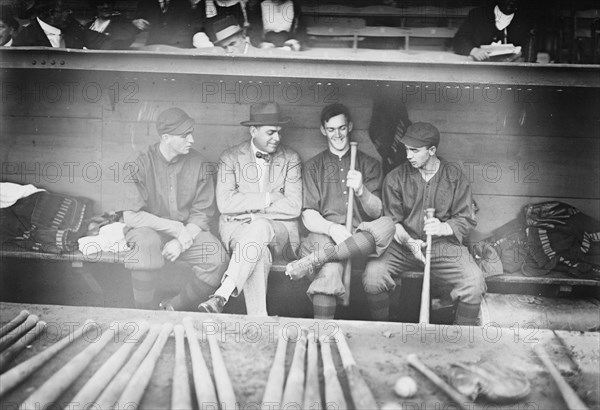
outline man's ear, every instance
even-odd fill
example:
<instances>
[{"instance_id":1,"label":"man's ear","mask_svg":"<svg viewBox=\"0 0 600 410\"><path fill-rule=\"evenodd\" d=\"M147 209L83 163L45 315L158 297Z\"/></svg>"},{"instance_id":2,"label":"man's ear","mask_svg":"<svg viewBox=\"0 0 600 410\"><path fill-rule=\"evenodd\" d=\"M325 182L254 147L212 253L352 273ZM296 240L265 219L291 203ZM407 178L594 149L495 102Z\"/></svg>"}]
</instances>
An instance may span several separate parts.
<instances>
[{"instance_id":1,"label":"man's ear","mask_svg":"<svg viewBox=\"0 0 600 410\"><path fill-rule=\"evenodd\" d=\"M351 132L353 128L353 123L351 120L348 125L348 132Z\"/></svg>"},{"instance_id":2,"label":"man's ear","mask_svg":"<svg viewBox=\"0 0 600 410\"><path fill-rule=\"evenodd\" d=\"M327 137L327 134L325 129L323 125L321 125L320 128L320 130L323 136Z\"/></svg>"},{"instance_id":3,"label":"man's ear","mask_svg":"<svg viewBox=\"0 0 600 410\"><path fill-rule=\"evenodd\" d=\"M430 154L431 156L432 154L432 156L436 154L437 148L436 146L431 146L431 148L430 146L428 150Z\"/></svg>"},{"instance_id":4,"label":"man's ear","mask_svg":"<svg viewBox=\"0 0 600 410\"><path fill-rule=\"evenodd\" d=\"M257 127L255 126L250 126L249 130L252 137L254 138L256 136L257 132Z\"/></svg>"}]
</instances>

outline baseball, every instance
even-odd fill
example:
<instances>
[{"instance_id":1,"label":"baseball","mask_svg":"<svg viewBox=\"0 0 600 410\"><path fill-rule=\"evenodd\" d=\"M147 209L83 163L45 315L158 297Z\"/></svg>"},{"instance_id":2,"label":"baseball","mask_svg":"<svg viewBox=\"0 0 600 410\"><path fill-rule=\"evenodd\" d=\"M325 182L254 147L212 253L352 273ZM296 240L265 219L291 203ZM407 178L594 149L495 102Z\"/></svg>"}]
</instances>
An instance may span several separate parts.
<instances>
[{"instance_id":1,"label":"baseball","mask_svg":"<svg viewBox=\"0 0 600 410\"><path fill-rule=\"evenodd\" d=\"M417 385L413 378L407 376L403 376L398 379L395 384L394 389L395 393L402 398L406 398L411 397L415 395L417 391Z\"/></svg>"}]
</instances>

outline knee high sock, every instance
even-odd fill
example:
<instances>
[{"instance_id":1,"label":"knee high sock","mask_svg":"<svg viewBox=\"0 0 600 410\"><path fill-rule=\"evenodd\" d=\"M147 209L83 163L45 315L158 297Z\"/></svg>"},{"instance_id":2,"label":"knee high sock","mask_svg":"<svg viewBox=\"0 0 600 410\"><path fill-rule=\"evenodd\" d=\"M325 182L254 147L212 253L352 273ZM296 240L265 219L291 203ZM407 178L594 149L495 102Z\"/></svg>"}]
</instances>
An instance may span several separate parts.
<instances>
[{"instance_id":1,"label":"knee high sock","mask_svg":"<svg viewBox=\"0 0 600 410\"><path fill-rule=\"evenodd\" d=\"M170 303L176 311L196 311L199 304L209 299L214 293L218 287L216 286L212 286L194 276L193 278L186 283L182 290L178 295L171 299Z\"/></svg>"},{"instance_id":2,"label":"knee high sock","mask_svg":"<svg viewBox=\"0 0 600 410\"><path fill-rule=\"evenodd\" d=\"M375 238L369 232L361 231L356 233L341 243L332 248L314 253L317 266L321 266L327 262L336 261L341 261L360 256L365 257L372 253L376 248Z\"/></svg>"},{"instance_id":3,"label":"knee high sock","mask_svg":"<svg viewBox=\"0 0 600 410\"><path fill-rule=\"evenodd\" d=\"M455 317L455 325L478 326L478 320L480 309L480 304L475 304L467 303L459 301L456 312Z\"/></svg>"},{"instance_id":4,"label":"knee high sock","mask_svg":"<svg viewBox=\"0 0 600 410\"><path fill-rule=\"evenodd\" d=\"M156 270L145 271L141 270L132 270L131 273L133 293L136 308L141 309L155 309L159 306L155 300L155 283L158 273Z\"/></svg>"},{"instance_id":5,"label":"knee high sock","mask_svg":"<svg viewBox=\"0 0 600 410\"><path fill-rule=\"evenodd\" d=\"M366 295L369 308L371 315L372 320L379 321L389 321L390 299L390 292L385 291L380 293L375 294L367 293Z\"/></svg>"},{"instance_id":6,"label":"knee high sock","mask_svg":"<svg viewBox=\"0 0 600 410\"><path fill-rule=\"evenodd\" d=\"M337 301L335 296L329 295L319 294L315 294L312 299L313 305L314 319L321 319L330 320L334 319L336 308Z\"/></svg>"}]
</instances>

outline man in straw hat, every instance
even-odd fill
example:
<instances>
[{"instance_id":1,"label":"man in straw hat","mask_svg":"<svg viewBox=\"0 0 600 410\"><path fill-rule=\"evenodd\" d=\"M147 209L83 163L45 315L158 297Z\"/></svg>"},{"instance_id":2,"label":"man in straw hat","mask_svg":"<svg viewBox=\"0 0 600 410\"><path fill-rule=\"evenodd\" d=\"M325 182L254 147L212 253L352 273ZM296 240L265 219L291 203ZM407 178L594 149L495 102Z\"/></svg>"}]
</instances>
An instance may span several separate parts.
<instances>
[{"instance_id":1,"label":"man in straw hat","mask_svg":"<svg viewBox=\"0 0 600 410\"><path fill-rule=\"evenodd\" d=\"M382 189L384 215L392 217L396 228L394 240L383 255L368 263L363 281L371 306L371 312L379 310L378 320L387 320L389 315L389 294L395 287L395 281L400 273L409 270L422 271L424 267L426 238L428 234L432 236L431 268L431 279L451 288L450 297L458 304L454 322L459 325L476 325L485 288L483 274L471 257L463 241L476 224L474 206L470 184L466 176L462 174L459 167L445 161L436 154L441 135L433 124L420 122L410 125L401 140L405 146L408 161L398 166L386 176ZM434 218L424 219L426 208L435 208Z\"/></svg>"},{"instance_id":2,"label":"man in straw hat","mask_svg":"<svg viewBox=\"0 0 600 410\"><path fill-rule=\"evenodd\" d=\"M240 123L249 127L250 139L223 152L221 156L216 191L218 207L221 213L219 227L221 238L232 254L231 261L220 286L212 298L197 307L202 312L220 313L231 296L237 296L243 289L248 315L267 315L266 300L267 279L274 255L293 259L299 243L298 222L302 204L301 160L298 154L280 143L282 126L289 122L291 118L283 117L277 103L261 103L250 106L250 120Z\"/></svg>"},{"instance_id":3,"label":"man in straw hat","mask_svg":"<svg viewBox=\"0 0 600 410\"><path fill-rule=\"evenodd\" d=\"M159 307L166 310L195 310L198 304L207 299L218 287L228 262L228 255L221 243L209 230L209 222L215 213L213 178L206 160L192 146L195 121L179 108L169 108L158 115L156 127L160 140L135 156L129 164L128 179L123 183L122 204L124 223L132 229L126 233L127 242L134 245L135 254L124 261L126 268L131 269L133 290L136 307L149 309ZM194 274L180 294L159 304L155 299L155 281L166 260L171 261L181 260L190 264Z\"/></svg>"}]
</instances>

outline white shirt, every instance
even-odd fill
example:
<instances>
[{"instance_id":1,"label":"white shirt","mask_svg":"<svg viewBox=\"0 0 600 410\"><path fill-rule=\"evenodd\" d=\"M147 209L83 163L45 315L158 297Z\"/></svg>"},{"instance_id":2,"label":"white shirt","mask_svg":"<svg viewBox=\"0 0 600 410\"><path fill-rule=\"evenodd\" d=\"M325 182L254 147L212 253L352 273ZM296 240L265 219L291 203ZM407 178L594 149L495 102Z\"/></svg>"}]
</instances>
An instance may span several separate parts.
<instances>
[{"instance_id":1,"label":"white shirt","mask_svg":"<svg viewBox=\"0 0 600 410\"><path fill-rule=\"evenodd\" d=\"M110 19L104 20L97 18L94 22L90 27L91 30L101 33L104 33L109 25L111 21Z\"/></svg>"},{"instance_id":2,"label":"white shirt","mask_svg":"<svg viewBox=\"0 0 600 410\"><path fill-rule=\"evenodd\" d=\"M514 13L509 15L507 15L503 13L502 12L497 5L496 5L494 9L495 20L495 24L498 30L503 30L507 27L508 27L514 17Z\"/></svg>"},{"instance_id":3,"label":"white shirt","mask_svg":"<svg viewBox=\"0 0 600 410\"><path fill-rule=\"evenodd\" d=\"M52 47L57 48L65 48L65 44L61 30L44 22L36 17L37 20L49 41L50 41Z\"/></svg>"},{"instance_id":4,"label":"white shirt","mask_svg":"<svg viewBox=\"0 0 600 410\"><path fill-rule=\"evenodd\" d=\"M12 46L13 39L11 37L6 44L5 42L4 46L3 44L2 47L8 47Z\"/></svg>"},{"instance_id":5,"label":"white shirt","mask_svg":"<svg viewBox=\"0 0 600 410\"><path fill-rule=\"evenodd\" d=\"M264 189L269 176L269 169L270 165L265 159L256 157L256 153L259 152L265 155L271 155L258 149L255 145L253 139L251 141L251 147L254 159L257 165L258 182L260 188L260 192L266 192L265 208L270 205L270 193Z\"/></svg>"}]
</instances>

